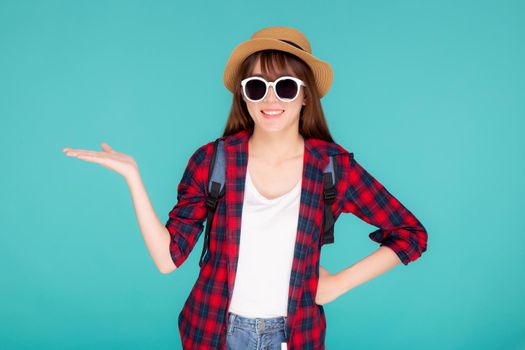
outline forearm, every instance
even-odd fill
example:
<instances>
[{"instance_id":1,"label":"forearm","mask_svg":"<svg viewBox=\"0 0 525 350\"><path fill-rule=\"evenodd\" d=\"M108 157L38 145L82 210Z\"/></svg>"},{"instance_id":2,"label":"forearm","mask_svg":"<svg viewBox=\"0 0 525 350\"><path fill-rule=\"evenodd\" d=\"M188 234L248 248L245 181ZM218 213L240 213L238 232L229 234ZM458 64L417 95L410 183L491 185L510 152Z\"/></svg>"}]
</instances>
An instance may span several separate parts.
<instances>
[{"instance_id":1,"label":"forearm","mask_svg":"<svg viewBox=\"0 0 525 350\"><path fill-rule=\"evenodd\" d=\"M167 229L157 217L139 173L138 172L126 180L130 189L135 212L142 235L148 250L155 264L161 273L166 273L173 271L176 267L174 264L169 251L170 235Z\"/></svg>"},{"instance_id":2,"label":"forearm","mask_svg":"<svg viewBox=\"0 0 525 350\"><path fill-rule=\"evenodd\" d=\"M383 245L371 254L345 269L335 274L337 283L338 295L341 295L363 283L391 269L402 262L393 250Z\"/></svg>"}]
</instances>

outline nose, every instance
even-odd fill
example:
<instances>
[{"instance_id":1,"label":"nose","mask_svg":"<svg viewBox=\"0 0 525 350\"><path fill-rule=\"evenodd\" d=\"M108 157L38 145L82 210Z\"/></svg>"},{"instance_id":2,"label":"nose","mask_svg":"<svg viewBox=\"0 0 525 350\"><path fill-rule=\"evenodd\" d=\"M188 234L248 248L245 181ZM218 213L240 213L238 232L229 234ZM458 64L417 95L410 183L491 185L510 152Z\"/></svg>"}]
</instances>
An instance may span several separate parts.
<instances>
[{"instance_id":1,"label":"nose","mask_svg":"<svg viewBox=\"0 0 525 350\"><path fill-rule=\"evenodd\" d=\"M264 100L269 102L278 101L278 97L277 99L274 89L274 87L269 87L269 89L266 96L265 96Z\"/></svg>"}]
</instances>

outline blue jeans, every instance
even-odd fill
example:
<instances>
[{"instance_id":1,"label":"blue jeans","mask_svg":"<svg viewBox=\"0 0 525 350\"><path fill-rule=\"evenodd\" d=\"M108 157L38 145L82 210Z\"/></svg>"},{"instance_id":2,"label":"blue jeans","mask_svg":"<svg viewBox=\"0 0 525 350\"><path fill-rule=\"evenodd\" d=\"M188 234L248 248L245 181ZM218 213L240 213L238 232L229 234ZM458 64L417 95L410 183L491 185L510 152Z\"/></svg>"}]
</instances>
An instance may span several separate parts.
<instances>
[{"instance_id":1,"label":"blue jeans","mask_svg":"<svg viewBox=\"0 0 525 350\"><path fill-rule=\"evenodd\" d=\"M286 317L264 318L248 318L229 312L228 313L227 344L227 350L281 350L281 343L286 342L287 335L286 332Z\"/></svg>"}]
</instances>

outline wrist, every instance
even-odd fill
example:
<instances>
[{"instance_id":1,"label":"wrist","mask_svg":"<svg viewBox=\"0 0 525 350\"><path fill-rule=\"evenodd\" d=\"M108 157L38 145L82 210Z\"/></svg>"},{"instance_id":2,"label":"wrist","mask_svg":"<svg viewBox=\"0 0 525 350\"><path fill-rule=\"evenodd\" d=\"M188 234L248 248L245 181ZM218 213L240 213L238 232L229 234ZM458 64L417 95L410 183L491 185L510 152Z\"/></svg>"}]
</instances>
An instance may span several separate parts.
<instances>
[{"instance_id":1,"label":"wrist","mask_svg":"<svg viewBox=\"0 0 525 350\"><path fill-rule=\"evenodd\" d=\"M338 291L338 295L344 294L345 293L353 288L352 279L352 275L350 269L350 267L340 271L334 275L335 281L336 279L336 284Z\"/></svg>"},{"instance_id":2,"label":"wrist","mask_svg":"<svg viewBox=\"0 0 525 350\"><path fill-rule=\"evenodd\" d=\"M134 184L142 182L140 174L138 170L133 170L135 171L129 172L130 173L126 174L125 179L128 184L130 186Z\"/></svg>"}]
</instances>

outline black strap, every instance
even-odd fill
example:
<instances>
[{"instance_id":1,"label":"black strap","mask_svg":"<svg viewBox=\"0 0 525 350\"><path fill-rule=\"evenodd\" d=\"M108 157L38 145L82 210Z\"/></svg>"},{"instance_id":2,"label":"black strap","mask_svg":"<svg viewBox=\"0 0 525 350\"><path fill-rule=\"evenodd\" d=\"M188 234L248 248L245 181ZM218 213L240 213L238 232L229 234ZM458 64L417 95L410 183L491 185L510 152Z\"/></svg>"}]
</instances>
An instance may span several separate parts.
<instances>
[{"instance_id":1,"label":"black strap","mask_svg":"<svg viewBox=\"0 0 525 350\"><path fill-rule=\"evenodd\" d=\"M336 188L332 176L333 175L329 172L323 174L323 181L324 185L323 189L324 199L325 204L324 207L324 215L323 219L324 223L324 233L322 243L321 245L326 244L334 243L334 223L335 223L332 211L332 204L336 196Z\"/></svg>"},{"instance_id":2,"label":"black strap","mask_svg":"<svg viewBox=\"0 0 525 350\"><path fill-rule=\"evenodd\" d=\"M216 182L212 182L212 188L207 197L206 201L206 205L208 209L206 224L205 236L204 241L203 248L199 262L199 266L202 267L204 260L205 254L209 251L210 241L210 236L211 228L215 211L217 206L217 202L219 197L221 185Z\"/></svg>"},{"instance_id":3,"label":"black strap","mask_svg":"<svg viewBox=\"0 0 525 350\"><path fill-rule=\"evenodd\" d=\"M204 255L210 251L210 236L213 219L219 198L225 194L225 164L224 143L221 138L217 138L214 143L212 158L209 167L209 174L207 191L208 193L206 200L207 213L206 226L203 248L199 262L200 268L209 259L209 255Z\"/></svg>"}]
</instances>

